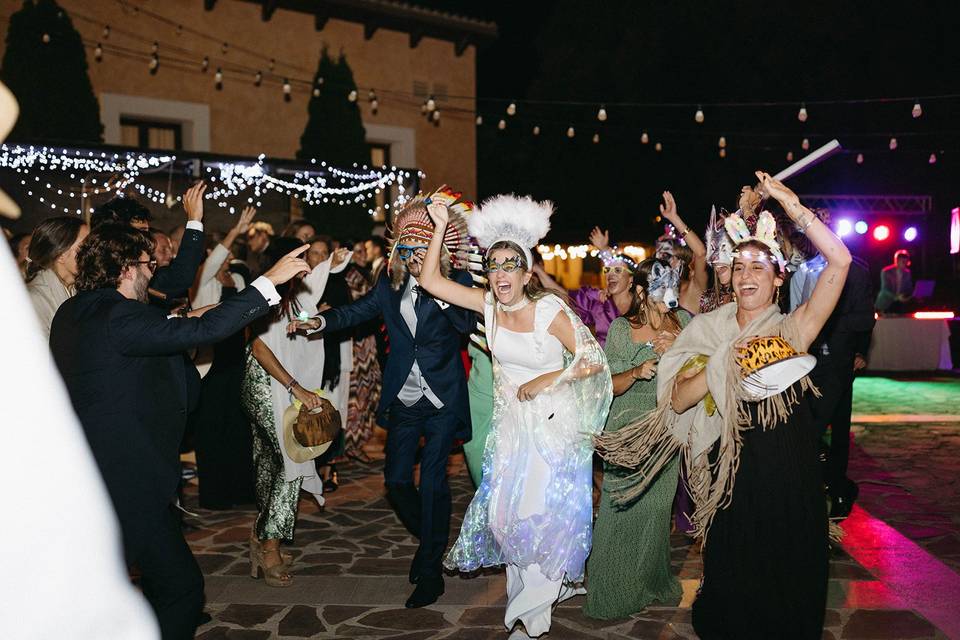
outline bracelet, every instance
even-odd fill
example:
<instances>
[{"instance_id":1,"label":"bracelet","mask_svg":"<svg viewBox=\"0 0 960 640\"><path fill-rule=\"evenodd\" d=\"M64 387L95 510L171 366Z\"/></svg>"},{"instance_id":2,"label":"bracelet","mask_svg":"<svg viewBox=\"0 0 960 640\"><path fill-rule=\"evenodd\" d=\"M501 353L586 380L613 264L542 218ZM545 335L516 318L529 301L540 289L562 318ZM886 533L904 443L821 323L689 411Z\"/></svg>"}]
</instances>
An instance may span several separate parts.
<instances>
[{"instance_id":1,"label":"bracelet","mask_svg":"<svg viewBox=\"0 0 960 640\"><path fill-rule=\"evenodd\" d=\"M799 228L803 232L805 232L813 222L816 217L815 215L811 213L804 224Z\"/></svg>"},{"instance_id":2,"label":"bracelet","mask_svg":"<svg viewBox=\"0 0 960 640\"><path fill-rule=\"evenodd\" d=\"M683 231L680 232L680 237L682 238L686 236L689 232L689 227L685 227Z\"/></svg>"},{"instance_id":3,"label":"bracelet","mask_svg":"<svg viewBox=\"0 0 960 640\"><path fill-rule=\"evenodd\" d=\"M292 388L296 385L300 385L294 377L285 387L285 389L288 394L292 392Z\"/></svg>"}]
</instances>

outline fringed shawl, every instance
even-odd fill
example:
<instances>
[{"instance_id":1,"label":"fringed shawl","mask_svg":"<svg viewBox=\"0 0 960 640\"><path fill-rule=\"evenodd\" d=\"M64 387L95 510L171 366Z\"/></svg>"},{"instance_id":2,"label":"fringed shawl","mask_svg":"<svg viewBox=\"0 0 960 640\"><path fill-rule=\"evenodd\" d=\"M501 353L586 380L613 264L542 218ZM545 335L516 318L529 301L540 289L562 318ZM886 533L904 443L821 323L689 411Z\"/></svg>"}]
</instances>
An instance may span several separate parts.
<instances>
[{"instance_id":1,"label":"fringed shawl","mask_svg":"<svg viewBox=\"0 0 960 640\"><path fill-rule=\"evenodd\" d=\"M730 504L742 441L741 432L756 426L769 429L788 418L801 393L810 390L819 394L807 376L794 386L781 393L758 402L759 425L752 424L747 403L751 401L742 387L740 370L736 360L735 345L755 336L781 336L792 345L800 345L799 329L792 316L783 315L773 304L741 330L736 319L737 303L729 303L712 312L696 316L662 357L658 366L657 409L640 420L617 431L600 435L596 440L597 452L608 462L637 470L615 489L618 504L626 504L642 494L661 469L679 452L687 469L689 487L695 507L692 517L696 535L705 536L715 513ZM706 372L709 395L682 415L672 411L671 395L679 375L687 375L691 362L707 356ZM718 442L715 460L712 465L707 456Z\"/></svg>"}]
</instances>

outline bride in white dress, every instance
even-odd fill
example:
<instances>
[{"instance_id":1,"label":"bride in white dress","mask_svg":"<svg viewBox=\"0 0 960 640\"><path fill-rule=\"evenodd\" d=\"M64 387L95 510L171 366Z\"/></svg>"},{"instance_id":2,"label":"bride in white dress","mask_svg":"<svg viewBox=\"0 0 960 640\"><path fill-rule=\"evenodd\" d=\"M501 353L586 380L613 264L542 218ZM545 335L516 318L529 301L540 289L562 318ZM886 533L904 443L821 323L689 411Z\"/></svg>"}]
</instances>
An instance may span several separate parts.
<instances>
[{"instance_id":1,"label":"bride in white dress","mask_svg":"<svg viewBox=\"0 0 960 640\"><path fill-rule=\"evenodd\" d=\"M441 276L439 261L448 214L443 204L427 205L436 227L421 270L420 285L436 297L483 314L488 342L494 357L494 409L492 427L484 448L482 481L468 509L458 539L445 560L446 567L471 573L480 567L506 565L508 601L504 621L508 631L520 622L512 637L535 637L549 631L553 607L560 601L585 592L581 585L592 534L592 436L603 428L612 395L610 376L601 347L568 306L557 296L531 284L532 247L548 232L552 204L500 195L488 201L468 219L470 232L487 251L486 262L490 291L462 286Z\"/></svg>"}]
</instances>

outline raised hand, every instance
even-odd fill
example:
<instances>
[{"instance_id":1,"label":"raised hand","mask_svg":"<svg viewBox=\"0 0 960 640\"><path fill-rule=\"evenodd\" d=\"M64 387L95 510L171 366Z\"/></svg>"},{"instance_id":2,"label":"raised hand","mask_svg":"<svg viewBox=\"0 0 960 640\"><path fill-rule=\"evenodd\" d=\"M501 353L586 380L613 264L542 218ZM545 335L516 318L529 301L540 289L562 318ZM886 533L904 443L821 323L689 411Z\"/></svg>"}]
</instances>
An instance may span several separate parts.
<instances>
[{"instance_id":1,"label":"raised hand","mask_svg":"<svg viewBox=\"0 0 960 640\"><path fill-rule=\"evenodd\" d=\"M187 217L188 221L202 221L203 217L203 197L207 187L205 181L198 181L186 191L183 197L183 204Z\"/></svg>"},{"instance_id":2,"label":"raised hand","mask_svg":"<svg viewBox=\"0 0 960 640\"><path fill-rule=\"evenodd\" d=\"M767 173L759 170L755 172L760 184L761 190L767 195L775 199L786 208L788 204L793 205L799 203L799 197L791 190L780 181L774 178Z\"/></svg>"},{"instance_id":3,"label":"raised hand","mask_svg":"<svg viewBox=\"0 0 960 640\"><path fill-rule=\"evenodd\" d=\"M609 230L604 231L599 228L599 226L595 226L589 235L589 242L602 251L609 248Z\"/></svg>"},{"instance_id":4,"label":"raised hand","mask_svg":"<svg viewBox=\"0 0 960 640\"><path fill-rule=\"evenodd\" d=\"M659 208L661 215L676 226L680 226L678 224L679 217L676 203L670 191L664 191L662 195L664 202Z\"/></svg>"},{"instance_id":5,"label":"raised hand","mask_svg":"<svg viewBox=\"0 0 960 640\"><path fill-rule=\"evenodd\" d=\"M345 248L339 248L334 251L332 258L331 264L331 268L335 268L347 260L352 256L352 250Z\"/></svg>"},{"instance_id":6,"label":"raised hand","mask_svg":"<svg viewBox=\"0 0 960 640\"><path fill-rule=\"evenodd\" d=\"M272 267L264 274L275 286L286 282L298 275L310 273L311 269L305 260L299 257L309 248L309 244L305 244L289 253L283 257Z\"/></svg>"},{"instance_id":7,"label":"raised hand","mask_svg":"<svg viewBox=\"0 0 960 640\"><path fill-rule=\"evenodd\" d=\"M257 212L255 208L251 206L247 206L243 210L234 228L238 236L244 234L249 230L251 223Z\"/></svg>"},{"instance_id":8,"label":"raised hand","mask_svg":"<svg viewBox=\"0 0 960 640\"><path fill-rule=\"evenodd\" d=\"M434 223L437 227L444 226L449 222L449 213L446 205L440 203L432 202L426 206L430 216Z\"/></svg>"}]
</instances>

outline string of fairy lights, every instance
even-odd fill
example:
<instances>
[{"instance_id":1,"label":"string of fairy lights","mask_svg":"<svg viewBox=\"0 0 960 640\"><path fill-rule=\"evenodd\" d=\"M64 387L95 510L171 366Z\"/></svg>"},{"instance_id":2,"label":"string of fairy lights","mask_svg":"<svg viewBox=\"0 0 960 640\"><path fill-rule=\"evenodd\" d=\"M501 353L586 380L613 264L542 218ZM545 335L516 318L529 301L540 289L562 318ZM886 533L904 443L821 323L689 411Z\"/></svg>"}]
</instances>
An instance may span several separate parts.
<instances>
[{"instance_id":1,"label":"string of fairy lights","mask_svg":"<svg viewBox=\"0 0 960 640\"><path fill-rule=\"evenodd\" d=\"M0 169L8 169L21 176L19 182L28 197L36 197L39 203L57 212L81 214L93 211L90 199L101 194L122 195L129 189L135 190L148 200L171 208L183 198L167 190L159 190L142 183L143 176L171 170L178 159L175 155L140 152L108 153L72 149L1 144L0 149ZM358 165L353 171L330 167L324 162L319 162L316 171L302 170L293 172L291 177L279 172L271 174L262 154L252 163L217 161L205 165L205 178L211 186L203 197L234 214L236 208L230 204L246 197L246 204L262 207L262 198L270 191L296 197L306 204L365 205L370 216L376 212L370 201L395 186L397 195L393 201L384 203L384 209L399 206L409 198L405 184L414 178L412 171L391 167L372 168ZM77 205L63 205L63 199L76 200Z\"/></svg>"},{"instance_id":2,"label":"string of fairy lights","mask_svg":"<svg viewBox=\"0 0 960 640\"><path fill-rule=\"evenodd\" d=\"M717 154L724 159L737 139L736 149L775 149L773 145L752 146L743 140L762 138L784 138L795 134L757 131L711 132L704 128L711 110L746 108L796 109L796 121L806 124L815 108L823 106L885 104L904 105L904 116L916 121L924 116L924 104L960 99L960 94L824 100L744 102L598 102L563 100L510 100L463 95L425 96L399 90L364 86L337 86L298 64L277 58L192 27L129 0L113 0L132 21L144 18L172 31L174 38L192 37L217 48L200 52L172 41L142 34L128 24L118 27L73 9L69 15L97 33L80 35L95 64L108 63L111 57L144 62L146 74L155 75L165 69L209 76L218 91L229 82L259 89L265 86L278 87L283 101L290 102L294 93L319 97L322 91L342 92L344 99L356 104L364 94L371 117L377 115L383 99L405 107L419 108L422 117L439 127L443 114L473 119L477 127L495 127L498 132L523 128L533 137L559 133L571 140L585 134L597 145L610 133L610 122L636 136L640 143L662 153L667 137L678 133L715 137ZM80 152L45 148L2 146L0 166L24 174L20 184L28 189L28 195L46 190L40 201L55 210L82 212L85 206L65 207L52 196L85 199L97 194L132 189L151 201L171 206L181 198L143 183L142 175L167 169L177 157L134 152L79 156ZM317 171L299 171L290 176L270 175L261 155L255 163L220 162L205 167L211 186L205 197L233 210L229 202L245 196L248 203L258 205L269 190L300 198L307 204L364 204L396 186L397 198L383 208L395 207L407 198L403 182L412 178L410 172L393 167L343 169L320 162ZM656 131L633 124L632 112L644 109L690 110L693 124L683 129L660 127ZM885 140L889 153L899 150L899 139L959 133L952 131L855 132L851 137ZM595 118L546 119L535 113L538 108L569 108L581 114L595 108ZM73 188L57 187L31 172L59 172L74 182ZM786 150L785 158L790 162L811 148L810 138L828 134L809 134L800 141L798 151ZM866 155L877 150L846 148L857 164L864 164ZM930 151L926 162L933 165L945 149ZM47 46L53 39L45 32L41 41ZM250 65L237 59L239 55L256 62Z\"/></svg>"}]
</instances>

